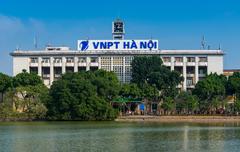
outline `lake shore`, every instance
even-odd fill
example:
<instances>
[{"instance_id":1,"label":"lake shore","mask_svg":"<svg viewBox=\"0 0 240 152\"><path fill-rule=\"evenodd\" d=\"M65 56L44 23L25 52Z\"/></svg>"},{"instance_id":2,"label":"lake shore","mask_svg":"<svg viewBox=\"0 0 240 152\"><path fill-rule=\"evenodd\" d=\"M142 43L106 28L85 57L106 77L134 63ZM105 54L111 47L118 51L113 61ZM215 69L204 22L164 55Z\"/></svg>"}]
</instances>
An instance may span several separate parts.
<instances>
[{"instance_id":1,"label":"lake shore","mask_svg":"<svg viewBox=\"0 0 240 152\"><path fill-rule=\"evenodd\" d=\"M240 116L146 116L138 115L134 116L130 115L132 116L121 116L116 119L115 120L115 121L120 122L161 122L165 123L170 122L172 123L177 122L185 122L202 123L218 123L235 122L240 122Z\"/></svg>"}]
</instances>

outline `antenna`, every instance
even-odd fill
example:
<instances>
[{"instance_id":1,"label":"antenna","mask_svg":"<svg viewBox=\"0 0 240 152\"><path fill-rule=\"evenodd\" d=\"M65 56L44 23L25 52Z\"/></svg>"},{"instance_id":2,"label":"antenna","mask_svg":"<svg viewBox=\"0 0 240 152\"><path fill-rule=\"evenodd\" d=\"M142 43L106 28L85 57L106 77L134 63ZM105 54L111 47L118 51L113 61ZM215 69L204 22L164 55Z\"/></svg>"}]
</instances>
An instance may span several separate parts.
<instances>
[{"instance_id":1,"label":"antenna","mask_svg":"<svg viewBox=\"0 0 240 152\"><path fill-rule=\"evenodd\" d=\"M34 39L34 47L36 50L38 45L37 44L37 36L35 34Z\"/></svg>"},{"instance_id":2,"label":"antenna","mask_svg":"<svg viewBox=\"0 0 240 152\"><path fill-rule=\"evenodd\" d=\"M16 46L16 50L19 51L20 49L20 47L18 43Z\"/></svg>"},{"instance_id":3,"label":"antenna","mask_svg":"<svg viewBox=\"0 0 240 152\"><path fill-rule=\"evenodd\" d=\"M217 49L221 50L221 44L219 44L219 48Z\"/></svg>"},{"instance_id":4,"label":"antenna","mask_svg":"<svg viewBox=\"0 0 240 152\"><path fill-rule=\"evenodd\" d=\"M206 45L205 36L203 35L201 43L201 47L202 49L206 49Z\"/></svg>"},{"instance_id":5,"label":"antenna","mask_svg":"<svg viewBox=\"0 0 240 152\"><path fill-rule=\"evenodd\" d=\"M211 48L209 44L208 46L208 50L212 49Z\"/></svg>"}]
</instances>

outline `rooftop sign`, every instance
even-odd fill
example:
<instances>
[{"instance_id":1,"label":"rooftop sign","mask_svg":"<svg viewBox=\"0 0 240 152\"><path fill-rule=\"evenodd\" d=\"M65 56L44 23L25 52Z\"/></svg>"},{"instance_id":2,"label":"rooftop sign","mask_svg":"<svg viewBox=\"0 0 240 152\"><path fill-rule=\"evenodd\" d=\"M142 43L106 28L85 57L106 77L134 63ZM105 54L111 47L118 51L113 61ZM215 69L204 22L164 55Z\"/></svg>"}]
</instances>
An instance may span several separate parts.
<instances>
[{"instance_id":1,"label":"rooftop sign","mask_svg":"<svg viewBox=\"0 0 240 152\"><path fill-rule=\"evenodd\" d=\"M145 50L158 50L158 40L78 40L78 49L79 51L102 50L140 50L138 51Z\"/></svg>"}]
</instances>

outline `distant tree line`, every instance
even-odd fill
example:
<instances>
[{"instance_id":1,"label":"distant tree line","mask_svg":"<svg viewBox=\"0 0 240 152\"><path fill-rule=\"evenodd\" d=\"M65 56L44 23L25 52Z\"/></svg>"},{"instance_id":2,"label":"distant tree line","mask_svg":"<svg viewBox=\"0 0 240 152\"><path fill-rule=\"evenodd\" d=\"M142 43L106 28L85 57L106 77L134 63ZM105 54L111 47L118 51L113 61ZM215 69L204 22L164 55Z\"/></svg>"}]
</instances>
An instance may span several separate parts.
<instances>
[{"instance_id":1,"label":"distant tree line","mask_svg":"<svg viewBox=\"0 0 240 152\"><path fill-rule=\"evenodd\" d=\"M140 56L134 58L132 62L132 79L130 83L122 84L119 82L117 77L113 72L109 72L102 70L63 74L59 80L53 82L52 86L48 89L44 84L40 77L36 74L24 71L13 77L0 73L0 120L79 120L114 120L118 115L119 109L113 108L112 103L116 98L127 98L132 99L136 98L140 99L144 102L154 102L158 104L159 110L164 112L160 114L170 115L171 114L177 115L192 114L238 114L240 111L240 73L235 73L227 78L223 75L211 74L204 79L198 82L193 90L187 92L179 90L177 86L183 82L183 77L176 71L172 71L164 65L160 57L154 56ZM235 102L228 103L227 96L232 96Z\"/></svg>"}]
</instances>

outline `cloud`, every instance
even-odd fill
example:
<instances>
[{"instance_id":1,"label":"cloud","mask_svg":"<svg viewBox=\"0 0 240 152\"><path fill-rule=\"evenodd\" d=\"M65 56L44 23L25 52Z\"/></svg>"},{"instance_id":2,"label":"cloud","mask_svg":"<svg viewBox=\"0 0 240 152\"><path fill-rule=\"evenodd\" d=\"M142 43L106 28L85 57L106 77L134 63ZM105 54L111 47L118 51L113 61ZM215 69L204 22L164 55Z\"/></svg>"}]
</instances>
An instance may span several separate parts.
<instances>
[{"instance_id":1,"label":"cloud","mask_svg":"<svg viewBox=\"0 0 240 152\"><path fill-rule=\"evenodd\" d=\"M7 31L12 32L21 31L25 29L24 26L23 22L19 19L15 17L11 17L2 15L0 15L0 30L1 32L5 32Z\"/></svg>"},{"instance_id":2,"label":"cloud","mask_svg":"<svg viewBox=\"0 0 240 152\"><path fill-rule=\"evenodd\" d=\"M11 52L18 46L21 48L33 48L33 40L34 36L40 33L47 33L45 29L45 24L39 20L32 18L25 20L16 17L10 16L8 16L0 14L0 72L5 72L3 73L11 74L12 72L11 66L12 62L12 59L9 54Z\"/></svg>"},{"instance_id":3,"label":"cloud","mask_svg":"<svg viewBox=\"0 0 240 152\"><path fill-rule=\"evenodd\" d=\"M0 32L4 34L11 34L33 32L41 32L45 31L45 24L39 20L32 18L30 18L25 21L19 18L15 17L2 15L0 13Z\"/></svg>"}]
</instances>

